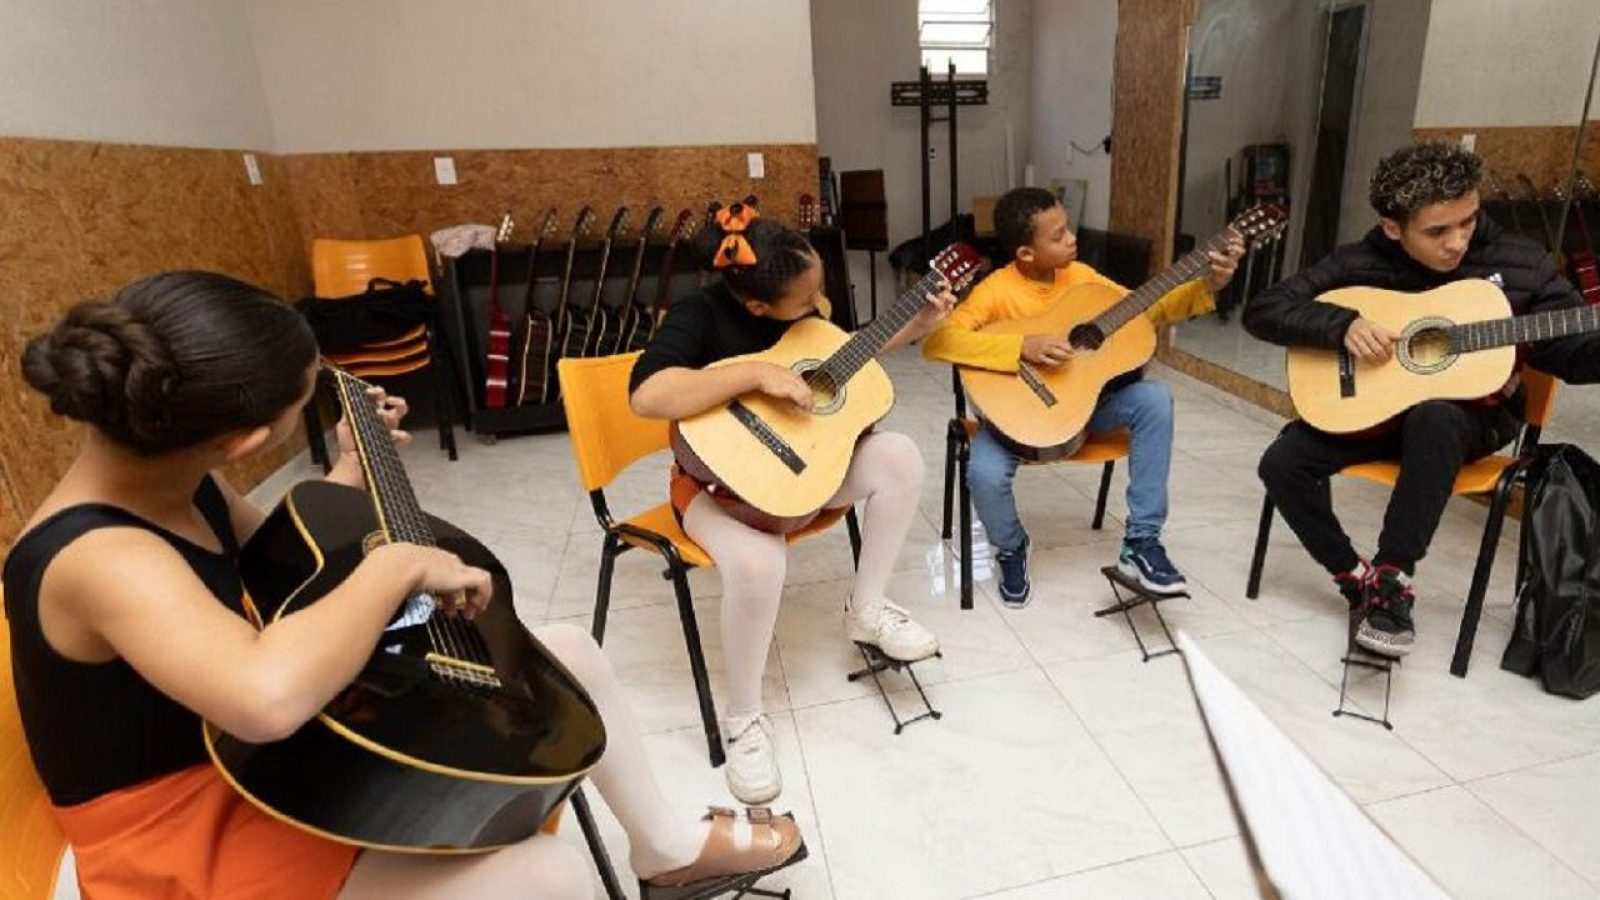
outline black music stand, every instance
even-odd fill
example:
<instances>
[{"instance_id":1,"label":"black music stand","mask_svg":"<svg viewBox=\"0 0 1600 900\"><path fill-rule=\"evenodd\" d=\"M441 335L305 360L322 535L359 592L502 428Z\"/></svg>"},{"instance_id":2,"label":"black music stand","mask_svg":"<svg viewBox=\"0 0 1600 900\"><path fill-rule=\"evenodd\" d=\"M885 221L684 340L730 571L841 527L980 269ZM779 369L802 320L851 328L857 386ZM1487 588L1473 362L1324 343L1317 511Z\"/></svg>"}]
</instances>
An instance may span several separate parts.
<instances>
[{"instance_id":1,"label":"black music stand","mask_svg":"<svg viewBox=\"0 0 1600 900\"><path fill-rule=\"evenodd\" d=\"M875 320L877 315L876 254L889 248L886 215L887 210L883 170L858 170L840 172L840 223L843 229L846 249L867 251L869 258L869 289L871 317L868 321Z\"/></svg>"}]
</instances>

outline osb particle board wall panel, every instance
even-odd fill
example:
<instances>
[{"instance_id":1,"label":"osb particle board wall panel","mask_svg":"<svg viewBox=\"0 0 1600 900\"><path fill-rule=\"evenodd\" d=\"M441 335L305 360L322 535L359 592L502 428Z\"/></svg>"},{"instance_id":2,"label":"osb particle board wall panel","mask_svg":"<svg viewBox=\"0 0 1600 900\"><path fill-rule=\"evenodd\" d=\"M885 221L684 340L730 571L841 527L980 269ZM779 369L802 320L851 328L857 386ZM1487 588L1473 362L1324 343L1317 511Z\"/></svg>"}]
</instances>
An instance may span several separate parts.
<instances>
[{"instance_id":1,"label":"osb particle board wall panel","mask_svg":"<svg viewBox=\"0 0 1600 900\"><path fill-rule=\"evenodd\" d=\"M1181 131L1183 71L1188 35L1195 13L1194 0L1119 0L1114 58L1114 88L1112 137L1110 229L1147 238L1152 244L1152 273L1163 267L1170 258L1178 189L1177 178Z\"/></svg>"},{"instance_id":2,"label":"osb particle board wall panel","mask_svg":"<svg viewBox=\"0 0 1600 900\"><path fill-rule=\"evenodd\" d=\"M265 186L249 186L239 152L231 151L0 138L0 397L0 548L8 548L26 517L73 458L82 429L50 413L46 402L21 379L20 355L27 338L48 328L69 306L86 297L103 297L129 280L167 268L207 268L231 274L287 296L301 296L309 286L302 245L282 167L271 157L261 156ZM286 459L287 449L233 475L249 485Z\"/></svg>"},{"instance_id":3,"label":"osb particle board wall panel","mask_svg":"<svg viewBox=\"0 0 1600 900\"><path fill-rule=\"evenodd\" d=\"M1442 140L1456 142L1466 133L1476 134L1475 150L1484 160L1488 168L1497 174L1514 197L1521 197L1521 188L1514 178L1518 173L1527 175L1540 190L1547 190L1556 183L1565 184L1572 163L1577 131L1576 126L1527 126L1521 127L1448 128L1421 128L1413 130L1413 137L1420 141ZM1587 142L1597 151L1591 158L1600 161L1600 143ZM1487 191L1493 191L1492 182L1485 185Z\"/></svg>"},{"instance_id":4,"label":"osb particle board wall panel","mask_svg":"<svg viewBox=\"0 0 1600 900\"><path fill-rule=\"evenodd\" d=\"M564 232L582 204L597 208L602 228L618 205L627 205L634 211L633 227L638 227L647 208L659 203L671 213L684 206L700 210L713 198L728 202L752 193L759 197L764 213L792 224L799 194L817 192L817 158L815 144L687 147L433 151L290 155L281 159L289 172L301 233L307 242L317 237L385 237L407 233L427 234L439 228L466 222L494 224L509 209L525 236L537 226L546 207L557 206ZM452 156L459 184L444 187L435 182L433 158L444 155ZM746 155L752 151L764 154L765 177L756 181L748 178Z\"/></svg>"}]
</instances>

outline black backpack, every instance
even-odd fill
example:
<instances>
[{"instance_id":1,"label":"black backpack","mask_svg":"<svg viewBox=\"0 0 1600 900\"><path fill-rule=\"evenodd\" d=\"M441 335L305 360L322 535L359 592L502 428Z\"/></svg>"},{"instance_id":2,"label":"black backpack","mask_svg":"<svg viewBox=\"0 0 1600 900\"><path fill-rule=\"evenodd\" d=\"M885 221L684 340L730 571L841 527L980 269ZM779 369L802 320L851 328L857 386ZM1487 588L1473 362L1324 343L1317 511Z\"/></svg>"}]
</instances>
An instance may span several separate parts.
<instances>
[{"instance_id":1,"label":"black backpack","mask_svg":"<svg viewBox=\"0 0 1600 900\"><path fill-rule=\"evenodd\" d=\"M1574 445L1554 444L1541 447L1528 473L1520 546L1519 580L1515 626L1501 663L1503 669L1527 676L1539 675L1547 692L1582 699L1600 691L1600 464Z\"/></svg>"}]
</instances>

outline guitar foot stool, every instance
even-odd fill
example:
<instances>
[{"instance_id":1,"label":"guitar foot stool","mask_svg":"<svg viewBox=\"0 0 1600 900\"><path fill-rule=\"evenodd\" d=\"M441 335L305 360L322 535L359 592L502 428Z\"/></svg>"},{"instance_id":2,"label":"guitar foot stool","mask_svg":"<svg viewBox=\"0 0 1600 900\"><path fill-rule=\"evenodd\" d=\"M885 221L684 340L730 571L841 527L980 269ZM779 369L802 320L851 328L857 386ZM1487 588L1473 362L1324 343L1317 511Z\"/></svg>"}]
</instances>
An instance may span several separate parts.
<instances>
[{"instance_id":1,"label":"guitar foot stool","mask_svg":"<svg viewBox=\"0 0 1600 900\"><path fill-rule=\"evenodd\" d=\"M1348 633L1346 651L1341 660L1343 667L1340 689L1339 706L1331 713L1335 717L1346 716L1382 725L1386 730L1395 730L1389 716L1394 668L1401 665L1402 658L1376 653L1361 646L1354 640L1356 624L1353 619ZM1356 667L1381 672L1384 678L1384 707L1381 717L1375 717L1346 707L1351 667Z\"/></svg>"},{"instance_id":2,"label":"guitar foot stool","mask_svg":"<svg viewBox=\"0 0 1600 900\"><path fill-rule=\"evenodd\" d=\"M914 670L915 663L892 659L884 654L874 645L857 641L855 645L865 664L863 668L848 674L847 681L853 682L870 675L895 724L894 733L898 736L907 725L930 718L936 720L942 718L942 713L933 708ZM899 716L890 700L879 676L884 670L905 671L917 691L925 708L925 712L903 720ZM936 651L932 657L925 658L942 658L942 653Z\"/></svg>"},{"instance_id":3,"label":"guitar foot stool","mask_svg":"<svg viewBox=\"0 0 1600 900\"><path fill-rule=\"evenodd\" d=\"M1105 577L1117 602L1095 612L1094 617L1099 618L1121 612L1124 617L1139 647L1144 663L1158 657L1175 654L1179 652L1159 607L1159 603L1174 599L1191 597L1185 590L1170 594L1153 593L1126 575L1116 565L1102 567L1101 572ZM1148 604L1166 638L1168 647L1151 653L1147 647L1131 614L1132 609ZM1125 589L1130 595L1124 596Z\"/></svg>"}]
</instances>

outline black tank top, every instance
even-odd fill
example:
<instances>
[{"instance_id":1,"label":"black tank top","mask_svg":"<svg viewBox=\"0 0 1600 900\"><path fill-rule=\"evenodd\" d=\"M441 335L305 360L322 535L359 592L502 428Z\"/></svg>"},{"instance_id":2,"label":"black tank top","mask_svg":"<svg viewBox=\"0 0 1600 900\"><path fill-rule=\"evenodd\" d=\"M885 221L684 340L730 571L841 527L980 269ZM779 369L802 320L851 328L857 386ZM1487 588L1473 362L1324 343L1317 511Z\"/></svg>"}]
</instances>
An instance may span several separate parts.
<instances>
[{"instance_id":1,"label":"black tank top","mask_svg":"<svg viewBox=\"0 0 1600 900\"><path fill-rule=\"evenodd\" d=\"M102 663L82 663L62 657L47 643L39 622L39 589L48 564L62 549L91 530L108 527L137 527L161 537L180 553L220 602L242 616L243 587L237 571L238 549L225 498L209 475L202 483L193 501L224 547L220 555L116 506L83 503L56 512L17 540L0 573L5 587L5 611L9 621L13 672L23 727L32 758L55 805L72 805L207 761L199 716L158 691L121 658Z\"/></svg>"}]
</instances>

